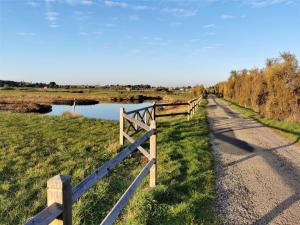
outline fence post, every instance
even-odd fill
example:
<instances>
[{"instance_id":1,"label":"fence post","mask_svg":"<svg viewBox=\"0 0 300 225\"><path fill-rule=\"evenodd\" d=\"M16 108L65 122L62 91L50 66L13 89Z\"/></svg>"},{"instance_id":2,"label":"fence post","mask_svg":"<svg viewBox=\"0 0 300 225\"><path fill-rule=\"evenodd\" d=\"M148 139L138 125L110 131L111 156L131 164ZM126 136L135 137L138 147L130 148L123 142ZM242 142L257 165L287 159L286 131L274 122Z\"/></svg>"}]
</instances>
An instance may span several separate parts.
<instances>
[{"instance_id":1,"label":"fence post","mask_svg":"<svg viewBox=\"0 0 300 225\"><path fill-rule=\"evenodd\" d=\"M193 102L192 105L192 117L194 115L195 109L195 102Z\"/></svg>"},{"instance_id":2,"label":"fence post","mask_svg":"<svg viewBox=\"0 0 300 225\"><path fill-rule=\"evenodd\" d=\"M47 183L47 206L49 206L53 204L53 203L57 203L62 205L63 211L62 216L56 219L52 222L51 221L50 225L72 225L72 193L71 180L71 176L56 175L48 180Z\"/></svg>"},{"instance_id":3,"label":"fence post","mask_svg":"<svg viewBox=\"0 0 300 225\"><path fill-rule=\"evenodd\" d=\"M188 112L187 119L189 122L191 115L190 117L191 111L190 106L190 102L188 102L188 109L187 113Z\"/></svg>"},{"instance_id":4,"label":"fence post","mask_svg":"<svg viewBox=\"0 0 300 225\"><path fill-rule=\"evenodd\" d=\"M139 120L138 112L135 112L133 118L137 120ZM138 126L135 122L134 125L134 127L137 131L139 127Z\"/></svg>"},{"instance_id":5,"label":"fence post","mask_svg":"<svg viewBox=\"0 0 300 225\"><path fill-rule=\"evenodd\" d=\"M149 186L151 187L155 187L156 185L157 170L156 166L157 164L156 160L157 154L157 132L155 132L150 138L150 158L155 160L155 162L151 168L150 171L150 182ZM150 123L150 128L156 130L157 126L156 125L156 121L154 120L153 119Z\"/></svg>"},{"instance_id":6,"label":"fence post","mask_svg":"<svg viewBox=\"0 0 300 225\"><path fill-rule=\"evenodd\" d=\"M144 112L144 116L143 120L144 118L144 123L148 125L149 116L148 113L149 112L147 108Z\"/></svg>"},{"instance_id":7,"label":"fence post","mask_svg":"<svg viewBox=\"0 0 300 225\"><path fill-rule=\"evenodd\" d=\"M124 116L123 118L124 111L124 107L120 107L120 116L119 120L120 124L120 138L119 142L121 146L124 145L124 138L123 134L124 128Z\"/></svg>"},{"instance_id":8,"label":"fence post","mask_svg":"<svg viewBox=\"0 0 300 225\"><path fill-rule=\"evenodd\" d=\"M156 118L156 102L154 102L153 105L153 112L152 110L153 114L152 117L154 121Z\"/></svg>"}]
</instances>

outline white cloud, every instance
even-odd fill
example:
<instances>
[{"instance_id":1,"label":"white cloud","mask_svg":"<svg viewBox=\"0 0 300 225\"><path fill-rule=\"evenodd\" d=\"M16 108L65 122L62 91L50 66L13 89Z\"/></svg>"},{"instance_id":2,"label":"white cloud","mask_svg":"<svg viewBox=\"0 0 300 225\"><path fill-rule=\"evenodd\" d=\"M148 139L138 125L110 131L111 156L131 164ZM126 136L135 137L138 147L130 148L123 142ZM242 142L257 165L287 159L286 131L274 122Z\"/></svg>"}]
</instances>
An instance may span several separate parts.
<instances>
[{"instance_id":1,"label":"white cloud","mask_svg":"<svg viewBox=\"0 0 300 225\"><path fill-rule=\"evenodd\" d=\"M81 4L86 5L91 5L93 3L92 0L81 0Z\"/></svg>"},{"instance_id":2,"label":"white cloud","mask_svg":"<svg viewBox=\"0 0 300 225\"><path fill-rule=\"evenodd\" d=\"M197 10L190 10L182 8L163 8L161 11L164 13L168 13L174 16L185 17L192 17L197 15Z\"/></svg>"},{"instance_id":3,"label":"white cloud","mask_svg":"<svg viewBox=\"0 0 300 225\"><path fill-rule=\"evenodd\" d=\"M66 3L70 5L75 5L79 4L86 5L91 5L93 2L93 0L64 0L65 2Z\"/></svg>"},{"instance_id":4,"label":"white cloud","mask_svg":"<svg viewBox=\"0 0 300 225\"><path fill-rule=\"evenodd\" d=\"M104 25L107 27L114 27L115 25L116 24L108 23Z\"/></svg>"},{"instance_id":5,"label":"white cloud","mask_svg":"<svg viewBox=\"0 0 300 225\"><path fill-rule=\"evenodd\" d=\"M224 14L219 17L223 20L228 20L235 19L235 16L227 14Z\"/></svg>"},{"instance_id":6,"label":"white cloud","mask_svg":"<svg viewBox=\"0 0 300 225\"><path fill-rule=\"evenodd\" d=\"M59 14L58 12L54 11L47 11L46 14L46 19L47 19L49 23L49 27L54 28L60 27L59 26L57 22Z\"/></svg>"},{"instance_id":7,"label":"white cloud","mask_svg":"<svg viewBox=\"0 0 300 225\"><path fill-rule=\"evenodd\" d=\"M295 0L244 0L244 3L252 6L253 7L265 7L274 5L281 4L289 5L295 3Z\"/></svg>"},{"instance_id":8,"label":"white cloud","mask_svg":"<svg viewBox=\"0 0 300 225\"><path fill-rule=\"evenodd\" d=\"M54 11L49 11L47 12L46 13L46 17L48 21L53 22L57 21L57 19L58 15L60 14Z\"/></svg>"},{"instance_id":9,"label":"white cloud","mask_svg":"<svg viewBox=\"0 0 300 225\"><path fill-rule=\"evenodd\" d=\"M22 36L27 36L27 37L31 36L35 36L36 34L32 32L18 32L17 35Z\"/></svg>"},{"instance_id":10,"label":"white cloud","mask_svg":"<svg viewBox=\"0 0 300 225\"><path fill-rule=\"evenodd\" d=\"M210 45L205 46L202 48L207 49L214 49L224 46L221 44L212 44Z\"/></svg>"},{"instance_id":11,"label":"white cloud","mask_svg":"<svg viewBox=\"0 0 300 225\"><path fill-rule=\"evenodd\" d=\"M132 6L132 9L135 10L140 11L144 10L153 9L146 5L135 5L137 6Z\"/></svg>"},{"instance_id":12,"label":"white cloud","mask_svg":"<svg viewBox=\"0 0 300 225\"><path fill-rule=\"evenodd\" d=\"M104 3L106 6L111 7L116 7L127 8L128 6L128 4L126 2L116 1L105 0Z\"/></svg>"},{"instance_id":13,"label":"white cloud","mask_svg":"<svg viewBox=\"0 0 300 225\"><path fill-rule=\"evenodd\" d=\"M195 39L190 39L190 42L198 42L202 40L199 38L193 38Z\"/></svg>"},{"instance_id":14,"label":"white cloud","mask_svg":"<svg viewBox=\"0 0 300 225\"><path fill-rule=\"evenodd\" d=\"M216 25L214 24L208 24L206 25L205 25L202 27L206 29L211 28L216 28Z\"/></svg>"},{"instance_id":15,"label":"white cloud","mask_svg":"<svg viewBox=\"0 0 300 225\"><path fill-rule=\"evenodd\" d=\"M204 35L207 36L213 36L217 34L214 32L205 32Z\"/></svg>"},{"instance_id":16,"label":"white cloud","mask_svg":"<svg viewBox=\"0 0 300 225\"><path fill-rule=\"evenodd\" d=\"M31 0L27 2L28 5L32 7L36 7L40 5L39 4L37 1Z\"/></svg>"},{"instance_id":17,"label":"white cloud","mask_svg":"<svg viewBox=\"0 0 300 225\"><path fill-rule=\"evenodd\" d=\"M137 21L140 20L140 17L136 15L131 15L130 17L129 15L129 20L133 21Z\"/></svg>"}]
</instances>

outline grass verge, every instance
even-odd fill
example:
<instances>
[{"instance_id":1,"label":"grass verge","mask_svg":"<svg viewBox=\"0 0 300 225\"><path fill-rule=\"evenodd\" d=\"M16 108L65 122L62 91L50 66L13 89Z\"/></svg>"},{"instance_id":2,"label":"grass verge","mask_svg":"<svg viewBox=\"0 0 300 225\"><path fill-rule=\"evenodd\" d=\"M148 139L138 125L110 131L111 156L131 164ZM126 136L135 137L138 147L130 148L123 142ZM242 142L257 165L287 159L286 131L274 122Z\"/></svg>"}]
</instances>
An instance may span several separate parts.
<instances>
[{"instance_id":1,"label":"grass verge","mask_svg":"<svg viewBox=\"0 0 300 225\"><path fill-rule=\"evenodd\" d=\"M46 206L46 183L47 179L57 174L67 174L72 176L72 184L75 185L85 177L115 154L118 148L118 122L77 118L53 117L40 115L1 113L0 120L0 218L0 224L21 224ZM143 183L118 220L116 224L215 224L212 209L215 196L214 189L213 158L209 143L209 133L204 104L191 121L187 122L185 118L159 122L158 135L158 187L149 190L147 178ZM73 205L74 224L99 224L107 213L133 180L145 163L137 152L128 158L107 177L101 181Z\"/></svg>"},{"instance_id":2,"label":"grass verge","mask_svg":"<svg viewBox=\"0 0 300 225\"><path fill-rule=\"evenodd\" d=\"M288 138L292 141L296 143L299 142L300 138L300 123L294 122L284 121L280 121L272 119L267 118L262 116L256 112L255 112L251 109L243 107L231 101L225 99L221 99L226 102L232 107L238 111L251 118L278 131L283 135Z\"/></svg>"},{"instance_id":3,"label":"grass verge","mask_svg":"<svg viewBox=\"0 0 300 225\"><path fill-rule=\"evenodd\" d=\"M205 106L208 102L204 100L204 102L197 112L192 120L187 121L185 117L181 119L160 122L158 130L158 184L156 188L145 191L139 191L135 195L118 222L118 224L168 224L172 225L176 224L180 225L185 224L216 224L213 213L213 203L216 197L214 189L213 157L209 142L209 129L206 117L206 111ZM147 180L145 186L147 187Z\"/></svg>"}]
</instances>

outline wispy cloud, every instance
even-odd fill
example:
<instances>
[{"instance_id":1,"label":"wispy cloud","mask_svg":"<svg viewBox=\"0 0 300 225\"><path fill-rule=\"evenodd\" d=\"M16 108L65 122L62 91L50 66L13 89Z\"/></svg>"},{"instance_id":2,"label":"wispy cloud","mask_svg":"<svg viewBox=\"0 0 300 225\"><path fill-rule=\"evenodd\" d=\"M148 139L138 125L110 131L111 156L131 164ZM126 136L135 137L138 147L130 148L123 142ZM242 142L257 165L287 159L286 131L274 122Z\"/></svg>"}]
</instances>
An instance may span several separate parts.
<instances>
[{"instance_id":1,"label":"wispy cloud","mask_svg":"<svg viewBox=\"0 0 300 225\"><path fill-rule=\"evenodd\" d=\"M177 27L182 25L184 23L180 22L173 22L169 25L172 27Z\"/></svg>"},{"instance_id":2,"label":"wispy cloud","mask_svg":"<svg viewBox=\"0 0 300 225\"><path fill-rule=\"evenodd\" d=\"M205 31L204 36L213 36L217 34L214 32L206 32Z\"/></svg>"},{"instance_id":3,"label":"wispy cloud","mask_svg":"<svg viewBox=\"0 0 300 225\"><path fill-rule=\"evenodd\" d=\"M145 37L142 39L147 41L145 43L146 45L157 46L166 46L171 42L168 40L164 40L163 38L159 37Z\"/></svg>"},{"instance_id":4,"label":"wispy cloud","mask_svg":"<svg viewBox=\"0 0 300 225\"><path fill-rule=\"evenodd\" d=\"M161 12L170 14L174 16L183 17L192 17L197 15L197 10L192 10L181 8L163 8L161 11Z\"/></svg>"},{"instance_id":5,"label":"wispy cloud","mask_svg":"<svg viewBox=\"0 0 300 225\"><path fill-rule=\"evenodd\" d=\"M32 7L36 7L40 5L39 4L37 1L33 0L29 0L27 3L28 5Z\"/></svg>"},{"instance_id":6,"label":"wispy cloud","mask_svg":"<svg viewBox=\"0 0 300 225\"><path fill-rule=\"evenodd\" d=\"M220 16L220 19L225 20L229 20L237 18L236 17L232 15L226 14L224 14Z\"/></svg>"},{"instance_id":7,"label":"wispy cloud","mask_svg":"<svg viewBox=\"0 0 300 225\"><path fill-rule=\"evenodd\" d=\"M58 22L57 24L58 20L59 13L55 11L47 11L46 14L46 19L47 19L49 23L49 27L54 28L55 28L59 27Z\"/></svg>"},{"instance_id":8,"label":"wispy cloud","mask_svg":"<svg viewBox=\"0 0 300 225\"><path fill-rule=\"evenodd\" d=\"M111 28L111 27L115 27L115 24L110 23L106 23L108 24L105 24L105 26Z\"/></svg>"},{"instance_id":9,"label":"wispy cloud","mask_svg":"<svg viewBox=\"0 0 300 225\"><path fill-rule=\"evenodd\" d=\"M37 35L35 33L31 32L18 32L17 34L18 36L22 36L31 37Z\"/></svg>"},{"instance_id":10,"label":"wispy cloud","mask_svg":"<svg viewBox=\"0 0 300 225\"><path fill-rule=\"evenodd\" d=\"M206 29L212 28L216 28L216 25L214 24L206 24L208 25L204 25L203 28Z\"/></svg>"},{"instance_id":11,"label":"wispy cloud","mask_svg":"<svg viewBox=\"0 0 300 225\"><path fill-rule=\"evenodd\" d=\"M79 5L77 4L85 5L89 5L93 4L93 0L65 0L65 4L66 3L70 5Z\"/></svg>"},{"instance_id":12,"label":"wispy cloud","mask_svg":"<svg viewBox=\"0 0 300 225\"><path fill-rule=\"evenodd\" d=\"M137 5L135 6L130 7L134 10L139 11L147 10L152 9L153 9L153 8L146 5Z\"/></svg>"},{"instance_id":13,"label":"wispy cloud","mask_svg":"<svg viewBox=\"0 0 300 225\"><path fill-rule=\"evenodd\" d=\"M140 17L137 15L131 15L130 17L129 15L129 20L132 21L136 21L140 20Z\"/></svg>"},{"instance_id":14,"label":"wispy cloud","mask_svg":"<svg viewBox=\"0 0 300 225\"><path fill-rule=\"evenodd\" d=\"M193 42L198 42L202 40L199 38L193 38L195 39L191 39L188 41Z\"/></svg>"},{"instance_id":15,"label":"wispy cloud","mask_svg":"<svg viewBox=\"0 0 300 225\"><path fill-rule=\"evenodd\" d=\"M290 5L296 2L294 1L296 0L244 0L244 3L250 5L250 6L259 8L264 7L280 4Z\"/></svg>"},{"instance_id":16,"label":"wispy cloud","mask_svg":"<svg viewBox=\"0 0 300 225\"><path fill-rule=\"evenodd\" d=\"M126 2L116 1L105 0L104 3L106 6L111 7L116 7L127 8L128 6L128 4Z\"/></svg>"},{"instance_id":17,"label":"wispy cloud","mask_svg":"<svg viewBox=\"0 0 300 225\"><path fill-rule=\"evenodd\" d=\"M204 49L216 49L223 46L222 44L210 44L212 45L207 45L202 48Z\"/></svg>"}]
</instances>

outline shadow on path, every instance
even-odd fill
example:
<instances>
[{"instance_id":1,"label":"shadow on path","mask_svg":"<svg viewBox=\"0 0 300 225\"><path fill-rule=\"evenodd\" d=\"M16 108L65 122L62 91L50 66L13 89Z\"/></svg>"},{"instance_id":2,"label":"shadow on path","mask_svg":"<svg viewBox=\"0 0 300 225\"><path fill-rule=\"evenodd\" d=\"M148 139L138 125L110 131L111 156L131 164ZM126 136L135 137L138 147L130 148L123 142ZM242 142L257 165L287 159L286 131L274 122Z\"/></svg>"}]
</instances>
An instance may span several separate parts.
<instances>
[{"instance_id":1,"label":"shadow on path","mask_svg":"<svg viewBox=\"0 0 300 225\"><path fill-rule=\"evenodd\" d=\"M262 148L253 144L250 144L242 140L237 139L234 134L234 129L230 127L226 128L216 129L213 126L213 137L217 140L216 144L223 143L223 147L222 151L232 154L244 154L245 156L237 160L231 162L222 166L227 167L232 166L258 156L262 157L268 164L282 179L288 186L294 190L295 194L291 196L277 205L267 213L252 224L253 225L267 224L269 223L292 205L300 200L300 173L299 169L289 162L283 157L277 154L276 150L280 150L293 145L299 141L300 137L294 142L275 147L270 149ZM213 97L212 100L215 104L223 109L226 115L236 118L244 119L243 117L239 117L238 113L232 113L229 107L228 108L216 102L216 101ZM267 127L263 125L259 126L251 126L247 127L247 122L250 121L251 123L251 119L245 119L245 128L237 128L237 130L243 129L247 129L259 127ZM221 124L223 126L230 126L230 122ZM212 123L217 122L213 118L209 118ZM209 106L213 111L214 109L213 105Z\"/></svg>"}]
</instances>

